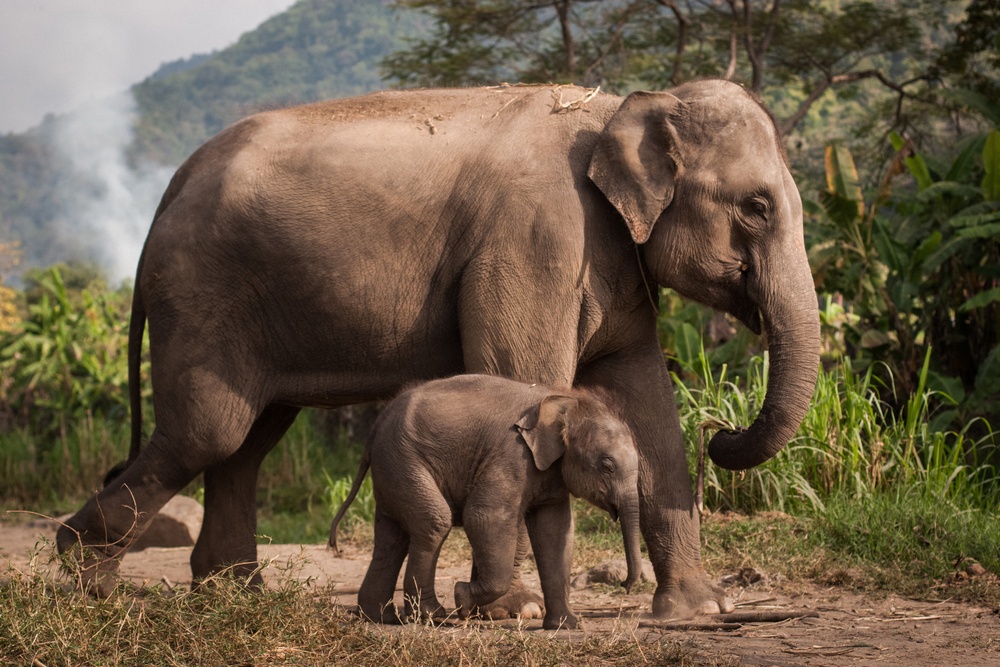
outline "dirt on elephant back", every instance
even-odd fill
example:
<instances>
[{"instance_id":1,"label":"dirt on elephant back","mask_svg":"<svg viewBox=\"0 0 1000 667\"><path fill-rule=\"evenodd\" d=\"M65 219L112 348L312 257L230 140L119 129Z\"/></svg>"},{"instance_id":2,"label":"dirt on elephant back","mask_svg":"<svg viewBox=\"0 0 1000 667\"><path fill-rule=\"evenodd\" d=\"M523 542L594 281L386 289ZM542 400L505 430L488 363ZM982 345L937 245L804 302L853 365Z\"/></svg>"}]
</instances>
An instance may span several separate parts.
<instances>
[{"instance_id":1,"label":"dirt on elephant back","mask_svg":"<svg viewBox=\"0 0 1000 667\"><path fill-rule=\"evenodd\" d=\"M731 585L728 590L737 604L736 615L721 618L705 616L688 623L661 623L644 617L651 604L651 593L625 595L611 586L598 585L572 591L571 600L585 627L581 630L550 633L554 641L578 639L588 633L612 632L628 628L640 642L678 641L693 658L718 659L729 664L792 666L902 665L922 667L957 665L1000 667L1000 611L957 602L909 599L892 595L872 597L857 594L841 588L764 578L753 585ZM260 546L260 558L268 563L263 576L272 583L291 576L331 591L332 603L347 606L355 605L357 588L368 566L368 553L347 546L339 559L323 545L270 545ZM190 547L152 548L125 556L120 573L135 584L189 585L191 576L189 566ZM0 580L12 568L24 572L34 554L51 547L55 532L52 522L42 519L18 524L0 523ZM446 606L454 606L450 594L456 580L467 579L468 568L465 564L440 567L436 586ZM529 631L541 631L541 621L524 622ZM536 573L527 571L524 578L537 589ZM485 625L513 626L517 621L481 622Z\"/></svg>"}]
</instances>

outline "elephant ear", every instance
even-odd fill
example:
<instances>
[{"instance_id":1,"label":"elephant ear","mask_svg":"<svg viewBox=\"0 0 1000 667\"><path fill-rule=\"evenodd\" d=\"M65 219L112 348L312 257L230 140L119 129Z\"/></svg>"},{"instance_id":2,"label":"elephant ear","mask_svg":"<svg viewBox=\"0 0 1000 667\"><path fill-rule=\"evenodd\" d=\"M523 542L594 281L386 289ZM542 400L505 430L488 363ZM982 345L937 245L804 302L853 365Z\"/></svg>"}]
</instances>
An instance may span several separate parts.
<instances>
[{"instance_id":1,"label":"elephant ear","mask_svg":"<svg viewBox=\"0 0 1000 667\"><path fill-rule=\"evenodd\" d=\"M655 222L672 201L675 183L680 167L677 133L670 120L670 114L678 109L681 104L680 100L667 92L634 92L626 98L611 119L600 136L589 166L588 175L623 217L636 244L641 244L648 240Z\"/></svg>"},{"instance_id":2,"label":"elephant ear","mask_svg":"<svg viewBox=\"0 0 1000 667\"><path fill-rule=\"evenodd\" d=\"M537 409L530 410L515 424L532 454L537 469L541 471L547 470L551 465L565 454L567 445L566 434L567 416L578 404L577 399L568 396L552 395L543 399Z\"/></svg>"}]
</instances>

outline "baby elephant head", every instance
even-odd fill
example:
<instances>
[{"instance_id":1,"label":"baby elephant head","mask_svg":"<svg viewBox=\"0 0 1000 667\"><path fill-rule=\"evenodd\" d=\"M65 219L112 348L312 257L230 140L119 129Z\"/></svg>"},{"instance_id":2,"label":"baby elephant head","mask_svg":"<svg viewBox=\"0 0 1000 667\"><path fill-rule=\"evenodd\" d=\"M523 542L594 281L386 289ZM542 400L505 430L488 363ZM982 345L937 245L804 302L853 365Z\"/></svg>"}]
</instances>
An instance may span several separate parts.
<instances>
[{"instance_id":1,"label":"baby elephant head","mask_svg":"<svg viewBox=\"0 0 1000 667\"><path fill-rule=\"evenodd\" d=\"M641 564L638 489L638 456L630 428L612 413L604 403L583 393L571 396L551 395L542 400L537 409L528 411L516 424L530 450L537 468L544 471L561 459L562 478L570 492L609 512L612 518L620 521L628 567L628 576L623 585L628 590L635 584L641 574Z\"/></svg>"}]
</instances>

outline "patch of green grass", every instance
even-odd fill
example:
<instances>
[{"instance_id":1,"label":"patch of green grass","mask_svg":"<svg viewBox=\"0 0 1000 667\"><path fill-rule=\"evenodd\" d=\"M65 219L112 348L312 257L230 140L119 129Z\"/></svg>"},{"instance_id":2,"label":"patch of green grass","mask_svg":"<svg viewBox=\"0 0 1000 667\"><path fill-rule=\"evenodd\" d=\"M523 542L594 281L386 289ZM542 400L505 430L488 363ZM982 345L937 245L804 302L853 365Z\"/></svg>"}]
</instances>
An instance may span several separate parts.
<instances>
[{"instance_id":1,"label":"patch of green grass","mask_svg":"<svg viewBox=\"0 0 1000 667\"><path fill-rule=\"evenodd\" d=\"M52 515L74 510L98 489L107 470L127 456L129 436L128 426L123 422L94 419L89 416L66 427L53 445L23 427L0 435L0 503L7 508L30 509Z\"/></svg>"},{"instance_id":2,"label":"patch of green grass","mask_svg":"<svg viewBox=\"0 0 1000 667\"><path fill-rule=\"evenodd\" d=\"M726 512L709 516L702 524L702 554L708 571L720 574L731 573L750 566L770 575L779 574L789 579L844 586L870 593L891 593L929 599L949 598L1000 607L1000 549L1000 529L995 514L974 508L961 508L926 497L919 487L892 493L881 493L862 498L839 494L828 498L823 512L793 516L774 511L745 516ZM986 569L986 575L969 577L965 571L975 561Z\"/></svg>"},{"instance_id":3,"label":"patch of green grass","mask_svg":"<svg viewBox=\"0 0 1000 667\"><path fill-rule=\"evenodd\" d=\"M910 595L926 594L929 589L947 589L962 599L976 599L981 591L974 587L966 591L966 580L962 575L971 563L978 562L989 572L1000 573L1000 524L995 513L972 507L963 507L928 496L922 489L910 487L857 499L840 495L831 499L824 514L815 517L813 540L818 546L853 568L863 568L875 587L888 588ZM1000 604L1000 588L994 588L993 597L982 600Z\"/></svg>"}]
</instances>

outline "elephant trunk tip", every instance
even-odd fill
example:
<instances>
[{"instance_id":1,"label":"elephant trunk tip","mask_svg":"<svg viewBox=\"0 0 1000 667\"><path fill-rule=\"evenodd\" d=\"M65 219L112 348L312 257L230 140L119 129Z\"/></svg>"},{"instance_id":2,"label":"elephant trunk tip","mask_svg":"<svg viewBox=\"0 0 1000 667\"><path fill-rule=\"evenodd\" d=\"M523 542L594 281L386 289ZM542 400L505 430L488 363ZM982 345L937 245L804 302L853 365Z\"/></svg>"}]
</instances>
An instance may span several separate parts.
<instances>
[{"instance_id":1,"label":"elephant trunk tip","mask_svg":"<svg viewBox=\"0 0 1000 667\"><path fill-rule=\"evenodd\" d=\"M638 581L640 577L636 574L630 572L626 579L621 584L627 593L630 593L632 589Z\"/></svg>"},{"instance_id":2,"label":"elephant trunk tip","mask_svg":"<svg viewBox=\"0 0 1000 667\"><path fill-rule=\"evenodd\" d=\"M725 469L737 471L750 469L764 462L774 455L769 452L751 449L745 446L748 428L742 428L735 430L723 430L716 433L709 442L708 453L712 461L717 465Z\"/></svg>"},{"instance_id":3,"label":"elephant trunk tip","mask_svg":"<svg viewBox=\"0 0 1000 667\"><path fill-rule=\"evenodd\" d=\"M794 436L800 422L808 407L808 401L797 407L790 413L773 409L773 405L765 404L755 420L749 427L736 430L722 430L716 433L709 442L708 455L714 463L723 468L736 471L745 470L761 465L776 456Z\"/></svg>"}]
</instances>

